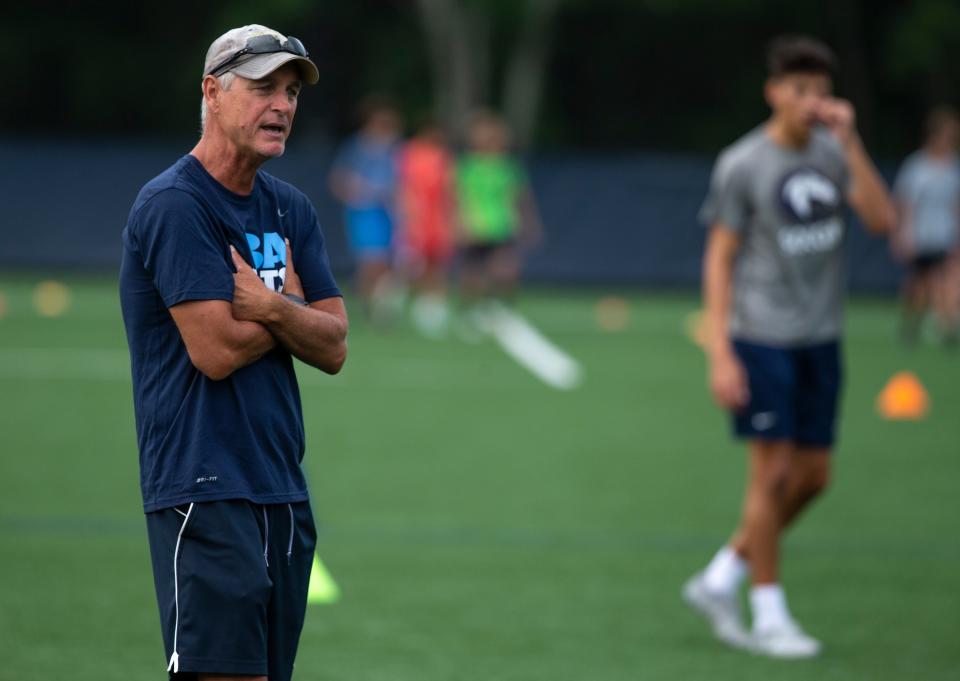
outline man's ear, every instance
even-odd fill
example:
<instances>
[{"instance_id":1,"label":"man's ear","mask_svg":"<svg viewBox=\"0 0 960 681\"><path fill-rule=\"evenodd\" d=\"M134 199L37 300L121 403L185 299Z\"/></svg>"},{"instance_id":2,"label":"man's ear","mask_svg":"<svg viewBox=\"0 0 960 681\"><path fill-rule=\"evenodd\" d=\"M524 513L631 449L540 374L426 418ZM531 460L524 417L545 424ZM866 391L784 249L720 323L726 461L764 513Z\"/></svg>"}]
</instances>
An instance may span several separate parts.
<instances>
[{"instance_id":1,"label":"man's ear","mask_svg":"<svg viewBox=\"0 0 960 681\"><path fill-rule=\"evenodd\" d=\"M203 94L207 107L208 111L215 113L219 113L220 99L220 95L222 88L218 79L210 74L204 77L201 85Z\"/></svg>"},{"instance_id":2,"label":"man's ear","mask_svg":"<svg viewBox=\"0 0 960 681\"><path fill-rule=\"evenodd\" d=\"M766 102L771 109L775 109L778 98L777 95L777 89L780 82L777 78L770 77L765 80L764 87L764 98Z\"/></svg>"}]
</instances>

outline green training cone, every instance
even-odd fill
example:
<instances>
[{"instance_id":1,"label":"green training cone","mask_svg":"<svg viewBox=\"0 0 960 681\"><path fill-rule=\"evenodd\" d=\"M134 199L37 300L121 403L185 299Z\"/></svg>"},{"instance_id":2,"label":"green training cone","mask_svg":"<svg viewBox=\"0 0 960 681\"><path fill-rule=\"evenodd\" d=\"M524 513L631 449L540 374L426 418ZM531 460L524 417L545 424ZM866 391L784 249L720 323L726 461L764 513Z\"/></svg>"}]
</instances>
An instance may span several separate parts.
<instances>
[{"instance_id":1,"label":"green training cone","mask_svg":"<svg viewBox=\"0 0 960 681\"><path fill-rule=\"evenodd\" d=\"M331 604L337 602L340 596L340 590L328 571L315 553L312 566L308 590L308 603L317 604Z\"/></svg>"}]
</instances>

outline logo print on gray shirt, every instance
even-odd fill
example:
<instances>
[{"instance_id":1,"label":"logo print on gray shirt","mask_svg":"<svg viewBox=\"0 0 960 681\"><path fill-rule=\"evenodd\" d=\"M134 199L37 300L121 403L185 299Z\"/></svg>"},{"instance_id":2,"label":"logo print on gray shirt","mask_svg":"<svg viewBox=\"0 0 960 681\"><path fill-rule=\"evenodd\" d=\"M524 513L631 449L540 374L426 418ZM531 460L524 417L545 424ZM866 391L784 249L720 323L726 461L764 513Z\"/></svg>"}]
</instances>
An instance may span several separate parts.
<instances>
[{"instance_id":1,"label":"logo print on gray shirt","mask_svg":"<svg viewBox=\"0 0 960 681\"><path fill-rule=\"evenodd\" d=\"M824 175L811 168L801 168L787 175L782 182L780 189L780 197L782 205L791 219L799 223L809 223L835 215L840 205L840 193L836 185Z\"/></svg>"},{"instance_id":2,"label":"logo print on gray shirt","mask_svg":"<svg viewBox=\"0 0 960 681\"><path fill-rule=\"evenodd\" d=\"M810 167L802 167L787 174L780 184L779 195L781 205L793 223L779 227L777 238L784 253L795 257L832 251L839 245L843 234L843 225L839 218L841 195L837 185L822 173Z\"/></svg>"}]
</instances>

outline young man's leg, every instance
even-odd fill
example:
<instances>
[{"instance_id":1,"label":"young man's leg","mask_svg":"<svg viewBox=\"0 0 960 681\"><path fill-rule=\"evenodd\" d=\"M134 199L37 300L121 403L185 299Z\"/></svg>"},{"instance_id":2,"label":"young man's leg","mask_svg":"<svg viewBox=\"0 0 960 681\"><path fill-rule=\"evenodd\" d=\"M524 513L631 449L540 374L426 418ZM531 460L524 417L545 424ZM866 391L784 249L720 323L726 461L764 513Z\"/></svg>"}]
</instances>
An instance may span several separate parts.
<instances>
[{"instance_id":1,"label":"young man's leg","mask_svg":"<svg viewBox=\"0 0 960 681\"><path fill-rule=\"evenodd\" d=\"M944 285L945 293L944 297L945 315L948 327L945 339L947 345L952 348L957 346L960 341L960 251L950 254L945 268L944 279Z\"/></svg>"},{"instance_id":2,"label":"young man's leg","mask_svg":"<svg viewBox=\"0 0 960 681\"><path fill-rule=\"evenodd\" d=\"M761 550L768 556L761 559L761 573L776 569L775 539L779 526L779 513L766 511L777 499L776 491L782 489L789 466L794 430L794 411L795 371L793 359L788 351L764 345L735 341L733 345L749 379L750 403L732 415L734 430L737 436L748 442L748 477L741 517L741 525L731 540L718 551L704 570L688 580L684 588L685 600L711 623L715 635L727 644L744 647L749 643L749 636L741 620L738 591L751 569L745 557L753 550L754 535L762 542L767 538ZM771 559L769 547L773 547L774 554Z\"/></svg>"},{"instance_id":3,"label":"young man's leg","mask_svg":"<svg viewBox=\"0 0 960 681\"><path fill-rule=\"evenodd\" d=\"M830 449L821 447L800 446L794 448L784 493L780 503L780 519L781 531L788 529L806 507L824 492L829 483L831 471L830 460ZM746 532L742 524L731 538L728 548L746 565L750 558L750 548Z\"/></svg>"},{"instance_id":4,"label":"young man's leg","mask_svg":"<svg viewBox=\"0 0 960 681\"><path fill-rule=\"evenodd\" d=\"M511 302L515 296L521 268L520 256L517 247L512 243L507 243L497 247L492 256L489 265L489 275L492 285L494 295L502 301Z\"/></svg>"},{"instance_id":5,"label":"young man's leg","mask_svg":"<svg viewBox=\"0 0 960 681\"><path fill-rule=\"evenodd\" d=\"M747 642L753 649L775 656L806 656L818 653L819 644L802 633L789 615L783 591L779 584L779 559L780 537L786 526L815 495L812 491L818 469L811 459L802 459L795 444L798 431L806 433L810 398L804 394L808 380L805 358L794 351L739 342L734 345L749 377L751 397L750 405L734 416L735 432L748 441L748 477L740 526L731 539L714 557L703 572L688 581L685 590L686 599L710 620L718 637L725 641L718 628L739 621L737 592L748 572L752 573L751 606L754 616L754 632ZM764 647L758 650L758 639Z\"/></svg>"},{"instance_id":6,"label":"young man's leg","mask_svg":"<svg viewBox=\"0 0 960 681\"><path fill-rule=\"evenodd\" d=\"M346 215L350 246L356 262L355 286L366 316L376 322L388 323L392 321L391 296L393 289L392 257L393 231L392 219L386 209L375 208L371 209L348 209Z\"/></svg>"},{"instance_id":7,"label":"young man's leg","mask_svg":"<svg viewBox=\"0 0 960 681\"><path fill-rule=\"evenodd\" d=\"M755 584L776 584L779 564L779 543L781 507L787 487L793 453L793 444L787 440L751 440L748 447L748 477L745 491L740 525L729 544L721 548L703 571L686 583L684 590L685 599L710 621L715 635L722 641L735 647L748 647L750 643L748 634L741 621L738 599L739 587L752 569ZM751 558L749 565L746 558L749 554Z\"/></svg>"},{"instance_id":8,"label":"young man's leg","mask_svg":"<svg viewBox=\"0 0 960 681\"><path fill-rule=\"evenodd\" d=\"M484 244L469 244L463 250L459 273L459 294L462 305L468 307L477 303L487 296L489 292L487 279L485 275L489 253L489 247Z\"/></svg>"},{"instance_id":9,"label":"young man's leg","mask_svg":"<svg viewBox=\"0 0 960 681\"><path fill-rule=\"evenodd\" d=\"M756 440L749 443L749 474L744 500L740 535L742 543L738 552L744 557L748 555L754 584L777 583L779 574L779 538L782 527L782 511L787 493L794 453L794 444L788 441L769 442Z\"/></svg>"},{"instance_id":10,"label":"young man's leg","mask_svg":"<svg viewBox=\"0 0 960 681\"><path fill-rule=\"evenodd\" d=\"M957 291L954 289L958 283L953 279L951 268L952 264L945 255L931 273L931 305L935 313L940 333L944 343L949 345L956 342L958 314L956 303Z\"/></svg>"},{"instance_id":11,"label":"young man's leg","mask_svg":"<svg viewBox=\"0 0 960 681\"><path fill-rule=\"evenodd\" d=\"M907 277L903 287L900 335L903 342L909 345L915 344L919 339L922 324L930 304L931 288L929 273L927 267L922 260L916 259L909 266Z\"/></svg>"},{"instance_id":12,"label":"young man's leg","mask_svg":"<svg viewBox=\"0 0 960 681\"><path fill-rule=\"evenodd\" d=\"M727 548L746 564L748 557L753 582L750 592L750 602L753 619L752 649L776 657L805 657L818 654L820 643L803 633L795 623L789 612L784 591L779 581L781 536L803 509L824 489L829 469L829 460L826 451L801 449L789 442L770 443L753 441L750 446L750 473L744 503L742 523Z\"/></svg>"},{"instance_id":13,"label":"young man's leg","mask_svg":"<svg viewBox=\"0 0 960 681\"><path fill-rule=\"evenodd\" d=\"M788 528L809 505L826 490L830 480L831 470L831 456L829 448L800 446L795 451L781 508L781 524L783 529Z\"/></svg>"},{"instance_id":14,"label":"young man's leg","mask_svg":"<svg viewBox=\"0 0 960 681\"><path fill-rule=\"evenodd\" d=\"M778 489L776 549L782 534L826 487L830 473L830 452L835 436L835 427L843 375L840 342L831 341L793 350L790 355L795 377L794 420L795 445L791 447L785 478L778 482L783 486ZM754 536L754 531L745 514L744 526L754 581L750 596L753 617L753 647L755 651L777 657L805 657L819 654L820 643L804 633L789 614L784 593L778 581L778 554L774 554L774 563L769 562L770 553L763 550L763 541Z\"/></svg>"}]
</instances>

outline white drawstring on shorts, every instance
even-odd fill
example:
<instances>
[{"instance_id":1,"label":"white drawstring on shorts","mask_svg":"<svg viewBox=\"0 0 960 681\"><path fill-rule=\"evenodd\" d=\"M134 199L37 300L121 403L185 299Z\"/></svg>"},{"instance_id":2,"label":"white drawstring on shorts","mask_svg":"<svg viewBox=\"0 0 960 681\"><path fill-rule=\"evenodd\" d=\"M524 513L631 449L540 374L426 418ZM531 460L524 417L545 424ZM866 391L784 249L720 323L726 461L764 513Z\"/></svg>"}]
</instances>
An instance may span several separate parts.
<instances>
[{"instance_id":1,"label":"white drawstring on shorts","mask_svg":"<svg viewBox=\"0 0 960 681\"><path fill-rule=\"evenodd\" d=\"M292 505L287 503L290 519L290 534L287 553L287 564L290 565L291 561L295 527L294 516Z\"/></svg>"},{"instance_id":2,"label":"white drawstring on shorts","mask_svg":"<svg viewBox=\"0 0 960 681\"><path fill-rule=\"evenodd\" d=\"M268 551L268 546L269 532L267 511L265 506L262 506L262 511L264 523L264 544L263 555L265 563L269 568Z\"/></svg>"},{"instance_id":3,"label":"white drawstring on shorts","mask_svg":"<svg viewBox=\"0 0 960 681\"><path fill-rule=\"evenodd\" d=\"M179 616L178 564L179 551L183 534L194 508L194 503L191 503L186 513L175 509L179 513L185 517L178 533L173 562L174 572L175 604L175 620L173 644L173 650L167 670L169 672L179 673L179 657L177 649L178 640Z\"/></svg>"}]
</instances>

